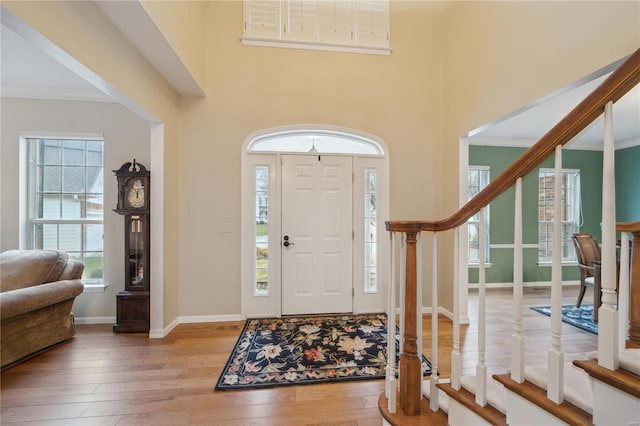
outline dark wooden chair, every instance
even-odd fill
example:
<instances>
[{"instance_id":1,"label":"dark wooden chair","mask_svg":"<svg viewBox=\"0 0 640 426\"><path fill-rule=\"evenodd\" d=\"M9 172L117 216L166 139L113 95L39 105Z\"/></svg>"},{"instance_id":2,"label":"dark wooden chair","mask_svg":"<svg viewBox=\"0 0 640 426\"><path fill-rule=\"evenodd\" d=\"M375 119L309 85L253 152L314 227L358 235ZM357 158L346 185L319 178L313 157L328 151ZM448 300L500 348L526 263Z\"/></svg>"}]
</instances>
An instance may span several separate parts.
<instances>
[{"instance_id":1,"label":"dark wooden chair","mask_svg":"<svg viewBox=\"0 0 640 426\"><path fill-rule=\"evenodd\" d=\"M601 262L601 254L600 247L596 239L589 234L585 233L574 233L572 238L578 261L580 272L581 287L576 306L580 307L582 301L586 290L586 286L594 286L595 282L594 274L595 270L593 262ZM597 309L597 305L593 308Z\"/></svg>"}]
</instances>

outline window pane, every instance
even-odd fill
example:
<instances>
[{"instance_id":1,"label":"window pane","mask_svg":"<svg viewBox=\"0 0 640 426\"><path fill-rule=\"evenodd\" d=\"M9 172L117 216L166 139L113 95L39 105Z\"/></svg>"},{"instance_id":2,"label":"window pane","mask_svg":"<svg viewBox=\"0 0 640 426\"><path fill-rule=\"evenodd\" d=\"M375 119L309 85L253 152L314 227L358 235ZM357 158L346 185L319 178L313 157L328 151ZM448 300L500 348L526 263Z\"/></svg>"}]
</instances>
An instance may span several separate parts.
<instances>
[{"instance_id":1,"label":"window pane","mask_svg":"<svg viewBox=\"0 0 640 426\"><path fill-rule=\"evenodd\" d=\"M38 218L56 219L61 217L61 196L58 194L39 194L37 201L37 212L36 214Z\"/></svg>"},{"instance_id":2,"label":"window pane","mask_svg":"<svg viewBox=\"0 0 640 426\"><path fill-rule=\"evenodd\" d=\"M42 154L41 152L42 159L43 164L53 164L57 165L61 164L62 142L58 140L48 140L41 143L42 149Z\"/></svg>"},{"instance_id":3,"label":"window pane","mask_svg":"<svg viewBox=\"0 0 640 426\"><path fill-rule=\"evenodd\" d=\"M86 164L90 166L99 166L102 170L103 160L103 141L86 141L87 153L87 157Z\"/></svg>"},{"instance_id":4,"label":"window pane","mask_svg":"<svg viewBox=\"0 0 640 426\"><path fill-rule=\"evenodd\" d=\"M84 202L84 195L73 194L71 195L62 195L62 217L66 219L79 219L84 217L82 209Z\"/></svg>"},{"instance_id":5,"label":"window pane","mask_svg":"<svg viewBox=\"0 0 640 426\"><path fill-rule=\"evenodd\" d=\"M85 141L75 140L64 140L63 143L63 165L85 165Z\"/></svg>"},{"instance_id":6,"label":"window pane","mask_svg":"<svg viewBox=\"0 0 640 426\"><path fill-rule=\"evenodd\" d=\"M60 167L54 166L42 166L42 172L40 186L42 192L60 192L61 188L61 171Z\"/></svg>"},{"instance_id":7,"label":"window pane","mask_svg":"<svg viewBox=\"0 0 640 426\"><path fill-rule=\"evenodd\" d=\"M85 192L85 171L84 167L62 167L63 181L62 192L73 193L81 193Z\"/></svg>"},{"instance_id":8,"label":"window pane","mask_svg":"<svg viewBox=\"0 0 640 426\"><path fill-rule=\"evenodd\" d=\"M376 217L377 214L376 209L377 205L376 194L374 193L372 194L366 194L365 197L365 215L368 217Z\"/></svg>"},{"instance_id":9,"label":"window pane","mask_svg":"<svg viewBox=\"0 0 640 426\"><path fill-rule=\"evenodd\" d=\"M102 224L83 224L84 230L84 251L102 251L103 245L103 236L104 232Z\"/></svg>"},{"instance_id":10,"label":"window pane","mask_svg":"<svg viewBox=\"0 0 640 426\"><path fill-rule=\"evenodd\" d=\"M103 279L103 254L100 250L100 252L86 252L83 260L85 267L83 274L84 279Z\"/></svg>"},{"instance_id":11,"label":"window pane","mask_svg":"<svg viewBox=\"0 0 640 426\"><path fill-rule=\"evenodd\" d=\"M58 224L43 224L36 226L36 248L46 250L58 250Z\"/></svg>"},{"instance_id":12,"label":"window pane","mask_svg":"<svg viewBox=\"0 0 640 426\"><path fill-rule=\"evenodd\" d=\"M104 203L102 194L98 195L88 195L86 198L86 213L85 217L89 219L96 219L100 220L103 219L103 211Z\"/></svg>"},{"instance_id":13,"label":"window pane","mask_svg":"<svg viewBox=\"0 0 640 426\"><path fill-rule=\"evenodd\" d=\"M86 167L86 186L87 192L92 193L103 193L103 171L102 167Z\"/></svg>"},{"instance_id":14,"label":"window pane","mask_svg":"<svg viewBox=\"0 0 640 426\"><path fill-rule=\"evenodd\" d=\"M64 252L81 251L82 249L82 224L59 224L59 250L66 251Z\"/></svg>"}]
</instances>

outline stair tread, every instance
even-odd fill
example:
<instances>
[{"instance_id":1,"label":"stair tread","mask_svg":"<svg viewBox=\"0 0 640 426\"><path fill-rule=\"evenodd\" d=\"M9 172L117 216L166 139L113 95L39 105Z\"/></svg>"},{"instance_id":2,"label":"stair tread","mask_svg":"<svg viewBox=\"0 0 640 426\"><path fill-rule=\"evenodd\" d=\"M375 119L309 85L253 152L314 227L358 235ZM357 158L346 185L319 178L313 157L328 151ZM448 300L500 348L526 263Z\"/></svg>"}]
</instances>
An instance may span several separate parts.
<instances>
[{"instance_id":1,"label":"stair tread","mask_svg":"<svg viewBox=\"0 0 640 426\"><path fill-rule=\"evenodd\" d=\"M640 399L640 376L624 369L620 369L613 371L599 365L597 359L592 359L590 360L577 360L573 362L576 366L584 370L593 378L603 382L622 391L627 393L632 396Z\"/></svg>"},{"instance_id":2,"label":"stair tread","mask_svg":"<svg viewBox=\"0 0 640 426\"><path fill-rule=\"evenodd\" d=\"M619 360L619 368L640 376L640 348L627 348L619 352L618 356ZM594 351L586 354L585 359L598 359L598 351Z\"/></svg>"},{"instance_id":3,"label":"stair tread","mask_svg":"<svg viewBox=\"0 0 640 426\"><path fill-rule=\"evenodd\" d=\"M479 405L475 402L475 395L463 388L459 390L454 389L449 383L442 383L437 386L451 398L463 405L492 425L507 425L506 420L506 416L496 408L489 404L483 407Z\"/></svg>"},{"instance_id":4,"label":"stair tread","mask_svg":"<svg viewBox=\"0 0 640 426\"><path fill-rule=\"evenodd\" d=\"M589 376L583 371L570 364L565 364L564 368L563 399L573 405L590 414L593 414L594 398ZM525 367L525 379L531 383L545 390L548 379L547 374L547 365L535 365Z\"/></svg>"},{"instance_id":5,"label":"stair tread","mask_svg":"<svg viewBox=\"0 0 640 426\"><path fill-rule=\"evenodd\" d=\"M506 414L507 397L507 393L505 388L491 377L487 377L487 400L489 404L497 409L504 414ZM461 386L473 394L476 395L476 376L461 376Z\"/></svg>"},{"instance_id":6,"label":"stair tread","mask_svg":"<svg viewBox=\"0 0 640 426\"><path fill-rule=\"evenodd\" d=\"M510 374L502 374L492 376L501 383L510 391L528 400L566 423L573 425L592 425L592 415L566 401L558 404L548 399L545 390L527 381L519 383L510 378Z\"/></svg>"}]
</instances>

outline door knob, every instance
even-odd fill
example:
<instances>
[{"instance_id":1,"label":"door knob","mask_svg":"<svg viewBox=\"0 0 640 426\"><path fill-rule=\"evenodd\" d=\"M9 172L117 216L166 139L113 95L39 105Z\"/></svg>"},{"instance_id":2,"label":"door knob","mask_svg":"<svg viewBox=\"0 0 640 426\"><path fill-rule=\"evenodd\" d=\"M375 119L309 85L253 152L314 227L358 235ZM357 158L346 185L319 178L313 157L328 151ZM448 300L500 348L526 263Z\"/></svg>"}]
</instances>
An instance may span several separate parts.
<instances>
[{"instance_id":1,"label":"door knob","mask_svg":"<svg viewBox=\"0 0 640 426\"><path fill-rule=\"evenodd\" d=\"M289 241L289 236L287 235L286 234L283 238L284 241L283 244L285 247L289 247L291 245L295 245L295 243Z\"/></svg>"}]
</instances>

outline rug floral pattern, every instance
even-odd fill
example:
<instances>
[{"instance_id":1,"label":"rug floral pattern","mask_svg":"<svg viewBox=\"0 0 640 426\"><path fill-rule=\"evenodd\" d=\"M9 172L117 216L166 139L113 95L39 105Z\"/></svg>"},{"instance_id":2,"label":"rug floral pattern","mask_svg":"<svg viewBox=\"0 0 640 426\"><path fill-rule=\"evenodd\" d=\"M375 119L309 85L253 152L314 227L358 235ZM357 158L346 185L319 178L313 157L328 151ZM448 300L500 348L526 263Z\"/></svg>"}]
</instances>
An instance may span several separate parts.
<instances>
[{"instance_id":1,"label":"rug floral pattern","mask_svg":"<svg viewBox=\"0 0 640 426\"><path fill-rule=\"evenodd\" d=\"M243 331L216 385L216 390L240 389L292 384L304 384L346 380L371 379L384 378L387 360L386 341L387 337L386 322L386 315L382 314L363 315L315 316L247 320ZM423 372L426 376L432 371L427 359L423 357Z\"/></svg>"}]
</instances>

